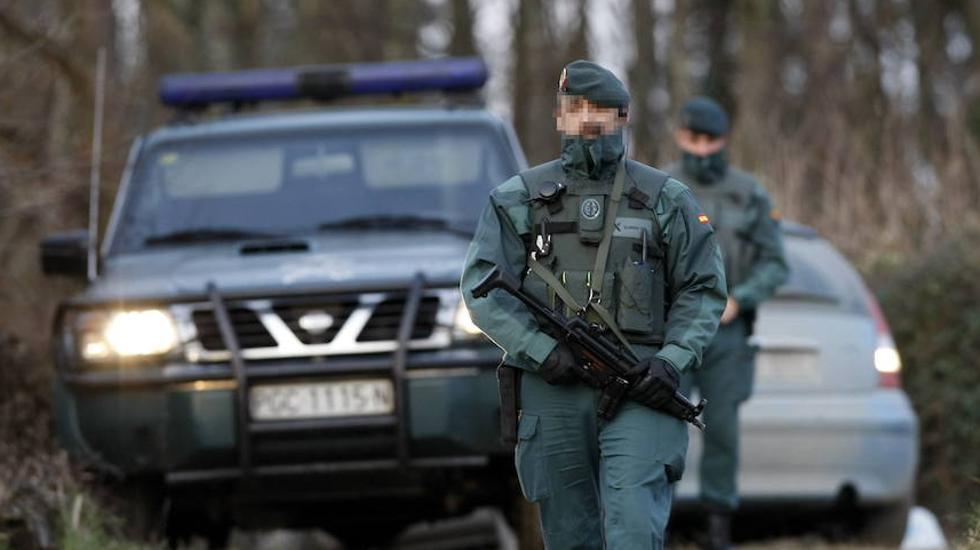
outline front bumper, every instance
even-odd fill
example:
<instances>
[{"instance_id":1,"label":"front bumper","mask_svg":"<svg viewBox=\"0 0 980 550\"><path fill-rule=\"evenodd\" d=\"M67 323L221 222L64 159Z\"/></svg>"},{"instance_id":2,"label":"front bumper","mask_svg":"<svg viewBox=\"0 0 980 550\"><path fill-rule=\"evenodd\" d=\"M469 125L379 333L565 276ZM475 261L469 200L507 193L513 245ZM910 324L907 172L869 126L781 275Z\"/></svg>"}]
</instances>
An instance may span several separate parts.
<instances>
[{"instance_id":1,"label":"front bumper","mask_svg":"<svg viewBox=\"0 0 980 550\"><path fill-rule=\"evenodd\" d=\"M881 504L897 502L912 496L918 456L918 423L907 397L901 390L877 389L865 393L760 395L755 396L740 409L740 440L738 487L742 502L747 504L780 502L805 503L830 503L845 495L854 494L860 504ZM685 477L678 486L678 497L684 501L697 497L698 469L702 448L701 436L692 432Z\"/></svg>"},{"instance_id":2,"label":"front bumper","mask_svg":"<svg viewBox=\"0 0 980 550\"><path fill-rule=\"evenodd\" d=\"M483 466L491 456L508 452L499 442L498 407L494 367L498 364L501 352L491 345L408 353L404 361L404 413L387 416L298 421L248 422L244 433L238 416L236 376L232 364L172 364L164 368L78 373L62 372L55 385L58 432L64 447L97 469L123 474L162 474L172 483L234 479L246 476L298 475L379 469ZM242 365L249 384L393 376L391 355L331 358L321 361L256 362ZM249 437L249 458L243 465L239 438Z\"/></svg>"}]
</instances>

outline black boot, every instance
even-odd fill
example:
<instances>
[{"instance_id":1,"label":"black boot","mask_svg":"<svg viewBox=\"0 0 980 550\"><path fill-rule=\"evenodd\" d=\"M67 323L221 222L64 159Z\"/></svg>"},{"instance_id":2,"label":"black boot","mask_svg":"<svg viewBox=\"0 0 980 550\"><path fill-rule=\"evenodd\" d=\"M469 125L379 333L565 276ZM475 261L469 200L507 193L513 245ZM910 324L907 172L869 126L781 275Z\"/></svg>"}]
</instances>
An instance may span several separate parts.
<instances>
[{"instance_id":1,"label":"black boot","mask_svg":"<svg viewBox=\"0 0 980 550\"><path fill-rule=\"evenodd\" d=\"M705 542L703 548L706 550L729 550L732 548L731 543L731 519L732 515L730 511L710 510L707 516L707 524Z\"/></svg>"}]
</instances>

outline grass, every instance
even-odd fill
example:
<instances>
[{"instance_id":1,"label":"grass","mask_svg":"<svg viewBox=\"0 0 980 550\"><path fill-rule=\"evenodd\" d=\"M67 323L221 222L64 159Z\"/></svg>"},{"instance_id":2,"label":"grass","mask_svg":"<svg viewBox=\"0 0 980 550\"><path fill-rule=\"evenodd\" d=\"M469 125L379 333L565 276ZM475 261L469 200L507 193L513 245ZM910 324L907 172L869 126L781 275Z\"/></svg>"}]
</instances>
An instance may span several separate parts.
<instances>
[{"instance_id":1,"label":"grass","mask_svg":"<svg viewBox=\"0 0 980 550\"><path fill-rule=\"evenodd\" d=\"M969 519L963 547L972 550L980 550L980 502L974 506L974 507Z\"/></svg>"},{"instance_id":2,"label":"grass","mask_svg":"<svg viewBox=\"0 0 980 550\"><path fill-rule=\"evenodd\" d=\"M123 520L100 506L92 499L79 492L72 499L67 499L67 505L62 507L58 548L66 550L136 550L165 548L162 543L149 543L128 541L122 534L123 528Z\"/></svg>"}]
</instances>

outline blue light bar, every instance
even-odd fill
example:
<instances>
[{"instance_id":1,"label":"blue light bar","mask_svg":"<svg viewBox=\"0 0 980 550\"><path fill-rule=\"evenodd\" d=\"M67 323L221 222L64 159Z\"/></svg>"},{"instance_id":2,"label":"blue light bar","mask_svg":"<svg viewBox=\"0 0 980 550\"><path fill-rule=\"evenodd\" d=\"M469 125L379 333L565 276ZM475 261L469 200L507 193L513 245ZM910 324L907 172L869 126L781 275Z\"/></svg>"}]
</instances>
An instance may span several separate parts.
<instances>
[{"instance_id":1,"label":"blue light bar","mask_svg":"<svg viewBox=\"0 0 980 550\"><path fill-rule=\"evenodd\" d=\"M194 107L217 103L248 103L275 100L319 99L328 100L346 96L427 91L463 91L481 88L487 78L486 67L480 58L447 58L434 60L316 66L280 69L262 69L214 73L195 73L168 75L161 79L159 87L160 101L165 105L177 107Z\"/></svg>"}]
</instances>

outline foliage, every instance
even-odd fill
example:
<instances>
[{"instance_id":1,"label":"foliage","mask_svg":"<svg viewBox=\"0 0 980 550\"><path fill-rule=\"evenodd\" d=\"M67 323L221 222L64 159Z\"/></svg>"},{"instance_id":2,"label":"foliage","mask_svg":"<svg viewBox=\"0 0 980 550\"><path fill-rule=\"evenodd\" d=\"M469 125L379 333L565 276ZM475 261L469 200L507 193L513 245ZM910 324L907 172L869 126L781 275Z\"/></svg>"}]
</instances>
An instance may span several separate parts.
<instances>
[{"instance_id":1,"label":"foliage","mask_svg":"<svg viewBox=\"0 0 980 550\"><path fill-rule=\"evenodd\" d=\"M980 504L976 504L973 509L970 519L970 523L965 536L964 545L965 548L975 550L980 549Z\"/></svg>"},{"instance_id":2,"label":"foliage","mask_svg":"<svg viewBox=\"0 0 980 550\"><path fill-rule=\"evenodd\" d=\"M121 519L80 494L69 501L69 505L62 509L60 540L58 547L67 550L145 550L163 546L129 541L121 536L122 528Z\"/></svg>"},{"instance_id":3,"label":"foliage","mask_svg":"<svg viewBox=\"0 0 980 550\"><path fill-rule=\"evenodd\" d=\"M980 371L976 364L980 359L980 250L976 245L980 240L980 227L972 226L931 252L908 264L888 282L881 294L883 308L889 320L904 363L903 384L919 416L921 445L918 499L937 513L949 527L966 528L966 518L961 516L971 503L980 501L980 463L977 452L980 447Z\"/></svg>"},{"instance_id":4,"label":"foliage","mask_svg":"<svg viewBox=\"0 0 980 550\"><path fill-rule=\"evenodd\" d=\"M965 544L967 548L975 550L980 549L980 503L974 507L974 510L972 517L971 524L966 536Z\"/></svg>"}]
</instances>

